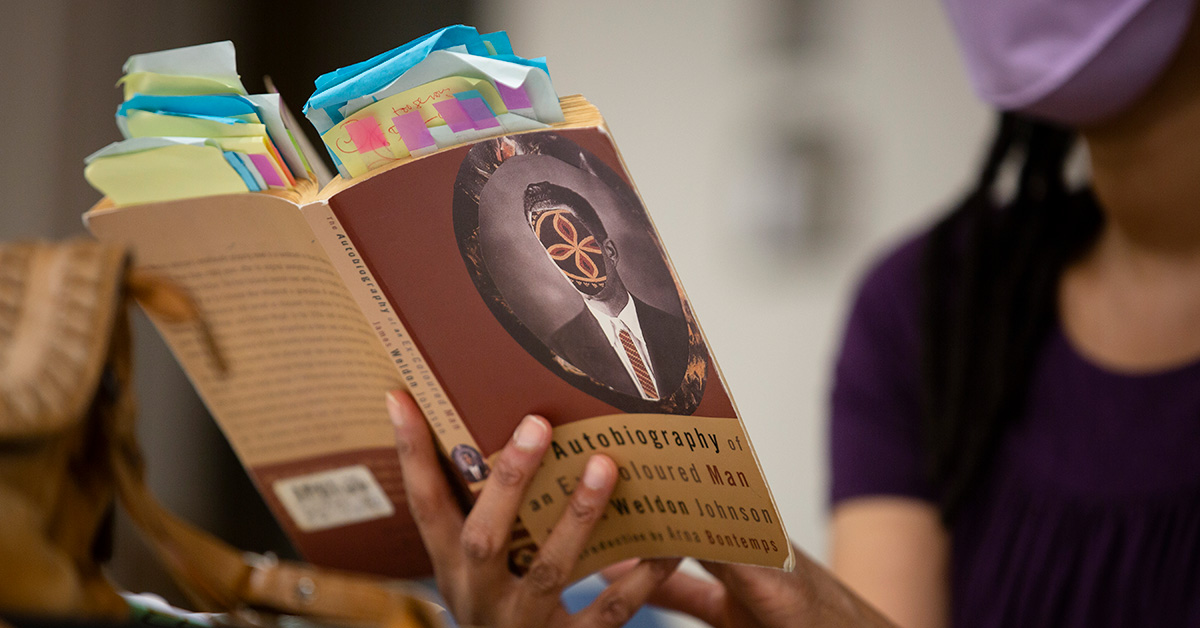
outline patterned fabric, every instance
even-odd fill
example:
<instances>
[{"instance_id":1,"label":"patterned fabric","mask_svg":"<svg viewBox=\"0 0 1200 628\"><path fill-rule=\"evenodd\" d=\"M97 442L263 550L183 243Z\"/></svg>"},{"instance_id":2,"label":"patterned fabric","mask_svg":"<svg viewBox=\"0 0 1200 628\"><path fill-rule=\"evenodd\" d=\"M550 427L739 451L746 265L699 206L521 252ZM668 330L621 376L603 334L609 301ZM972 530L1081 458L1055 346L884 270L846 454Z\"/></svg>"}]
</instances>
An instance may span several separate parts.
<instances>
[{"instance_id":1,"label":"patterned fabric","mask_svg":"<svg viewBox=\"0 0 1200 628\"><path fill-rule=\"evenodd\" d=\"M634 343L630 333L625 329L620 329L618 336L634 370L639 384L645 396L651 399L658 399L658 395L655 386L643 359Z\"/></svg>"},{"instance_id":2,"label":"patterned fabric","mask_svg":"<svg viewBox=\"0 0 1200 628\"><path fill-rule=\"evenodd\" d=\"M556 208L536 213L533 219L533 231L561 272L583 293L593 295L601 291L607 280L604 256L599 244L586 225L568 208Z\"/></svg>"}]
</instances>

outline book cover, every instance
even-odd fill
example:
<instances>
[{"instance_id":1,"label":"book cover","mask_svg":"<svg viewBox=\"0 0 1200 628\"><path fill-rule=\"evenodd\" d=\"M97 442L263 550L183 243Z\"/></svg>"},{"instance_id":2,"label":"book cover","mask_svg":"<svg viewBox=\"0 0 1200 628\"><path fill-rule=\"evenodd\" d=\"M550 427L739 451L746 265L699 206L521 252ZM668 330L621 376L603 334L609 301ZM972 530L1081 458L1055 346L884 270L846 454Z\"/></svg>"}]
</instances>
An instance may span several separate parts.
<instances>
[{"instance_id":1,"label":"book cover","mask_svg":"<svg viewBox=\"0 0 1200 628\"><path fill-rule=\"evenodd\" d=\"M436 435L466 481L477 480L526 413L543 414L555 427L553 444L520 515L534 541L545 539L590 453L606 453L617 462L621 480L580 567L586 571L628 556L698 555L712 559L783 567L791 552L778 513L729 394L663 246L606 130L600 126L503 136L448 150L381 173L332 196L329 206L415 345L406 382L430 418ZM436 399L422 399L420 373L426 372L441 386Z\"/></svg>"}]
</instances>

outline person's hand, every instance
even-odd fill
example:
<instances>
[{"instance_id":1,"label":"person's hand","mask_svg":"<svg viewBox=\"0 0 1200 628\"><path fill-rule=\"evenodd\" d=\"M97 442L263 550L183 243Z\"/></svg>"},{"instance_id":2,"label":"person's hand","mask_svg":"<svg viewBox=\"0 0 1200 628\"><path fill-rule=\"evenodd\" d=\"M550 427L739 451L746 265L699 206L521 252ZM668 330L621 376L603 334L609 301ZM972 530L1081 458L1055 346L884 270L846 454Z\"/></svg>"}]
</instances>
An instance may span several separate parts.
<instances>
[{"instance_id":1,"label":"person's hand","mask_svg":"<svg viewBox=\"0 0 1200 628\"><path fill-rule=\"evenodd\" d=\"M388 411L394 425L408 504L432 561L439 589L459 624L505 627L617 627L627 622L655 589L672 574L679 560L647 560L633 566L611 583L589 607L571 616L560 603L560 596L589 535L603 511L617 480L616 466L610 458L599 454L589 459L580 482L564 514L533 561L527 576L517 577L507 569L507 544L526 488L550 444L551 428L542 417L526 416L496 460L486 484L469 515L464 518L441 471L425 419L407 392L395 392L388 394Z\"/></svg>"},{"instance_id":2,"label":"person's hand","mask_svg":"<svg viewBox=\"0 0 1200 628\"><path fill-rule=\"evenodd\" d=\"M651 604L690 615L717 628L825 628L829 627L894 628L893 624L872 607L851 592L824 569L806 556L797 548L793 548L798 564L792 572L754 566L701 562L702 566L718 580L712 583L681 572L673 573L648 599ZM619 582L633 566L624 562L604 570L604 577Z\"/></svg>"}]
</instances>

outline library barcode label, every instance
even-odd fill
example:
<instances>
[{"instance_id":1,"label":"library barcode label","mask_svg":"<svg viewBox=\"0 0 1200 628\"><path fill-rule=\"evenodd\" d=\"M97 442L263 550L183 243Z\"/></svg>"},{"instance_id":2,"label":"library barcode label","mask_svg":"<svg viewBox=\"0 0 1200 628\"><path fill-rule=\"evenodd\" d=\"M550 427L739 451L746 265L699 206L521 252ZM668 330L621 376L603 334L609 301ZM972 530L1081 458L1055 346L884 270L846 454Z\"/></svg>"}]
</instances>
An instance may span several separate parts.
<instances>
[{"instance_id":1,"label":"library barcode label","mask_svg":"<svg viewBox=\"0 0 1200 628\"><path fill-rule=\"evenodd\" d=\"M358 465L284 479L274 483L273 490L297 526L304 532L318 531L390 516L394 513L393 505L366 466Z\"/></svg>"}]
</instances>

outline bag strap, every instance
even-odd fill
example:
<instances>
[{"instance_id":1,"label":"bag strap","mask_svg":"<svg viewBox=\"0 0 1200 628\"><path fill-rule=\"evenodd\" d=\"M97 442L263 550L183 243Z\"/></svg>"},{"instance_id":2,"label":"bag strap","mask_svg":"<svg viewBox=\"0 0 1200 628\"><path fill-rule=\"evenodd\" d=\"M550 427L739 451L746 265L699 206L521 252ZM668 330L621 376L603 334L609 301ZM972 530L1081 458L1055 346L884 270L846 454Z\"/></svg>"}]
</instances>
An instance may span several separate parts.
<instances>
[{"instance_id":1,"label":"bag strap","mask_svg":"<svg viewBox=\"0 0 1200 628\"><path fill-rule=\"evenodd\" d=\"M115 324L110 365L113 370L110 415L106 419L113 472L119 497L134 523L141 529L174 579L203 611L230 613L252 621L256 610L357 623L369 623L396 628L433 628L440 624L429 607L437 607L399 586L377 577L333 570L242 552L170 513L153 497L144 481L144 462L134 434L135 402L131 382L130 332L127 317L119 316ZM173 321L195 320L218 368L223 370L223 361L197 307L186 292L166 280L134 272L127 277L128 292L150 311Z\"/></svg>"}]
</instances>

